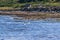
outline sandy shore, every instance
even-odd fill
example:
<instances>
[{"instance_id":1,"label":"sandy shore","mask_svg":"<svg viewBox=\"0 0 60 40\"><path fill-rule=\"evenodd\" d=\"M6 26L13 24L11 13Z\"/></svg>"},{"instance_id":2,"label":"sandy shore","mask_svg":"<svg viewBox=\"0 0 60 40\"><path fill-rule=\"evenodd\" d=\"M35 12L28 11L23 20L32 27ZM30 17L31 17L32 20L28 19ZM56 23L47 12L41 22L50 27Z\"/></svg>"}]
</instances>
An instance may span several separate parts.
<instances>
[{"instance_id":1,"label":"sandy shore","mask_svg":"<svg viewBox=\"0 0 60 40\"><path fill-rule=\"evenodd\" d=\"M25 19L39 19L52 18L60 18L60 13L56 13L55 11L55 13L47 12L32 12L20 11L3 11L5 12L1 11L0 10L0 15L14 15L20 18ZM16 19L17 19L17 18L16 17Z\"/></svg>"}]
</instances>

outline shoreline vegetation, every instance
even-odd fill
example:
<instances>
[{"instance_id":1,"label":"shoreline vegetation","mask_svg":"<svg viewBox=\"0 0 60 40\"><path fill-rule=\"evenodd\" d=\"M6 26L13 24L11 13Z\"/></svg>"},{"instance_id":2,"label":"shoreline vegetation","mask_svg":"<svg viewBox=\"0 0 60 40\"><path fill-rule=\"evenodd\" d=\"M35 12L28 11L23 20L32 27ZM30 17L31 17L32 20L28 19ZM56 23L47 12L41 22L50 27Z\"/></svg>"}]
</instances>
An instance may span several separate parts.
<instances>
[{"instance_id":1,"label":"shoreline vegetation","mask_svg":"<svg viewBox=\"0 0 60 40\"><path fill-rule=\"evenodd\" d=\"M9 7L11 8L7 7L2 8L4 7L1 7L0 11L0 15L16 15L12 17L14 17L14 19L23 19L27 20L25 19L32 20L36 20L49 18L60 18L60 6L41 6L40 4L40 6L33 8L27 8L30 6L26 7L23 7L23 9L21 8L22 9L17 8L13 8ZM16 17L15 18L15 16L16 16Z\"/></svg>"},{"instance_id":2,"label":"shoreline vegetation","mask_svg":"<svg viewBox=\"0 0 60 40\"><path fill-rule=\"evenodd\" d=\"M60 2L44 2L46 3L42 2L44 3L40 2L31 2L27 3L18 3L7 6L6 5L4 6L5 5L0 5L0 10L10 10L11 8L11 10L15 9L19 9L24 8L24 5L29 4L31 5L31 8L35 8L40 6L51 7L60 7ZM13 6L12 7L12 5L13 5Z\"/></svg>"},{"instance_id":3,"label":"shoreline vegetation","mask_svg":"<svg viewBox=\"0 0 60 40\"><path fill-rule=\"evenodd\" d=\"M6 12L0 12L0 15L11 15L15 15L15 17L13 16L15 20L16 19L28 19L29 21L29 19L33 20L40 19L53 18L60 18L60 13L56 13L55 11L55 13L47 12L30 12L26 11L28 12L24 11L12 11L8 12L4 11Z\"/></svg>"},{"instance_id":4,"label":"shoreline vegetation","mask_svg":"<svg viewBox=\"0 0 60 40\"><path fill-rule=\"evenodd\" d=\"M20 18L25 19L39 19L52 18L60 18L60 0L0 0L0 15L17 15L15 16L20 17L19 20Z\"/></svg>"}]
</instances>

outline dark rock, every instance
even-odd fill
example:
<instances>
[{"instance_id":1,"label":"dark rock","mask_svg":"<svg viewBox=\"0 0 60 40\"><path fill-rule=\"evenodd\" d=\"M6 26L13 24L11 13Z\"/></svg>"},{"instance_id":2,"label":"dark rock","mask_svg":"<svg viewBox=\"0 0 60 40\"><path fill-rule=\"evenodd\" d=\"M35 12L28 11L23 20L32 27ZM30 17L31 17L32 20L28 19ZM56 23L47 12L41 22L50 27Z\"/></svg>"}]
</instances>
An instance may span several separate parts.
<instances>
[{"instance_id":1,"label":"dark rock","mask_svg":"<svg viewBox=\"0 0 60 40\"><path fill-rule=\"evenodd\" d=\"M44 12L60 12L60 7L52 6L47 6L49 7L44 6L34 7L36 8L31 8L30 5L26 4L28 5L26 6L21 10L24 11L33 11Z\"/></svg>"}]
</instances>

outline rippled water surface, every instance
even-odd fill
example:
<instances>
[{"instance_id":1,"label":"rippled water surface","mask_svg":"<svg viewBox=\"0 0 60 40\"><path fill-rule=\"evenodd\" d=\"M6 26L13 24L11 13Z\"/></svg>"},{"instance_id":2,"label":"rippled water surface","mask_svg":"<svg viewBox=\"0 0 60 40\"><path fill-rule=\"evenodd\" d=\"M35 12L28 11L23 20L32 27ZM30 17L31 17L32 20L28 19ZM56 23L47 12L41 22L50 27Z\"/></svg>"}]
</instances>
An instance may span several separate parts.
<instances>
[{"instance_id":1,"label":"rippled water surface","mask_svg":"<svg viewBox=\"0 0 60 40\"><path fill-rule=\"evenodd\" d=\"M0 40L60 40L60 20L58 19L50 19L38 20L32 21L34 20L17 20L12 18L14 17L8 16L4 15L6 16L0 15Z\"/></svg>"}]
</instances>

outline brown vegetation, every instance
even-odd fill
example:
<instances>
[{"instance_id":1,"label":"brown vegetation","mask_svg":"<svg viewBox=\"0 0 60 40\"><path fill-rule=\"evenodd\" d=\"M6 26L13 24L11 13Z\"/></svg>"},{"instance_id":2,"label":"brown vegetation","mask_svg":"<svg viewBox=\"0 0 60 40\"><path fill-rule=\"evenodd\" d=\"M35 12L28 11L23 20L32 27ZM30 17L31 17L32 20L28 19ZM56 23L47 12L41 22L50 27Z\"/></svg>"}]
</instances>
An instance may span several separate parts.
<instances>
[{"instance_id":1,"label":"brown vegetation","mask_svg":"<svg viewBox=\"0 0 60 40\"><path fill-rule=\"evenodd\" d=\"M16 11L12 11L10 12L0 12L0 15L16 15L18 17L22 17L24 19L39 19L52 18L60 18L60 13L56 13L44 12L46 13L42 12L28 12Z\"/></svg>"}]
</instances>

